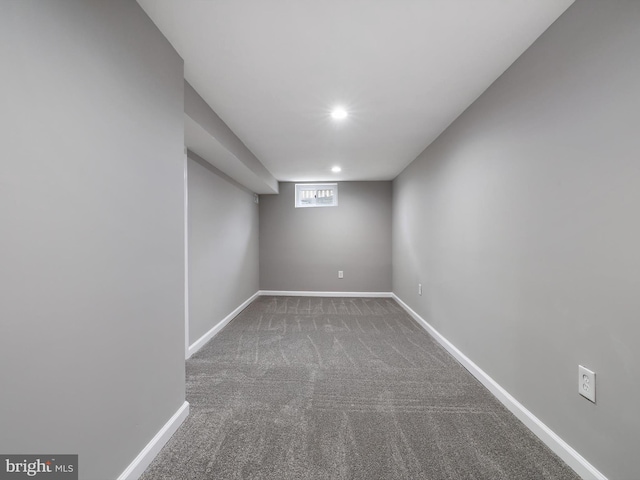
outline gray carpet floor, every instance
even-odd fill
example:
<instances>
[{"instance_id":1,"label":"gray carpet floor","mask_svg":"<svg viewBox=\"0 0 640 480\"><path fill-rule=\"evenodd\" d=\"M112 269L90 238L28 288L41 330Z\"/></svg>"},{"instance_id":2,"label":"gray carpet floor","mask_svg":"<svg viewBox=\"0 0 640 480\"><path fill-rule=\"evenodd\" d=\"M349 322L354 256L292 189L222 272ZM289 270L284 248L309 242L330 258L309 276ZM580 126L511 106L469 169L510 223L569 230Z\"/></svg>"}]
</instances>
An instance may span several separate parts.
<instances>
[{"instance_id":1,"label":"gray carpet floor","mask_svg":"<svg viewBox=\"0 0 640 480\"><path fill-rule=\"evenodd\" d=\"M142 476L141 480L226 479L426 479L433 480L484 479L488 480L573 479L580 478L531 433L391 299L341 298L259 297L187 362L187 398L191 406L191 414Z\"/></svg>"}]
</instances>

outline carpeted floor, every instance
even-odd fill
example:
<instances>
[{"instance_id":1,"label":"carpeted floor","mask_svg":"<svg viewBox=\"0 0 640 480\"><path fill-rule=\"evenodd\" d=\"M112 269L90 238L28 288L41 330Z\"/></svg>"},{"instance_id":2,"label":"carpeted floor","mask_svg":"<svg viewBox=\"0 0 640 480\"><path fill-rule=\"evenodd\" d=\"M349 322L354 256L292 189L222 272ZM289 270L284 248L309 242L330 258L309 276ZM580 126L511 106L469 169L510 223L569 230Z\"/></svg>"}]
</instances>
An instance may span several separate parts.
<instances>
[{"instance_id":1,"label":"carpeted floor","mask_svg":"<svg viewBox=\"0 0 640 480\"><path fill-rule=\"evenodd\" d=\"M226 479L360 479L367 480L418 479L439 480L476 479L499 480L576 479L580 478L532 434L391 299L260 297L187 362L187 399L191 405L191 414L140 479L144 480Z\"/></svg>"}]
</instances>

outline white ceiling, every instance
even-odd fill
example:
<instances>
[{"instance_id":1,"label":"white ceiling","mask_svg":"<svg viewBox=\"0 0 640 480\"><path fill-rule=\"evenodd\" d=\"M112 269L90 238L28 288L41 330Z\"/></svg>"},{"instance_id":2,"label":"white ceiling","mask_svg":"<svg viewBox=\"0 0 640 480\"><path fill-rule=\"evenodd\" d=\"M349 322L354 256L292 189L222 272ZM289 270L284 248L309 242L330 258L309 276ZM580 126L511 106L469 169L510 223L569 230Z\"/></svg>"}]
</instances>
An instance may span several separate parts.
<instances>
[{"instance_id":1,"label":"white ceiling","mask_svg":"<svg viewBox=\"0 0 640 480\"><path fill-rule=\"evenodd\" d=\"M356 180L381 180L394 178L500 75L574 0L277 0L137 0L185 61L185 78L263 164L279 181ZM338 123L329 116L332 106L345 105L350 117ZM334 175L329 168L340 164L342 172Z\"/></svg>"}]
</instances>

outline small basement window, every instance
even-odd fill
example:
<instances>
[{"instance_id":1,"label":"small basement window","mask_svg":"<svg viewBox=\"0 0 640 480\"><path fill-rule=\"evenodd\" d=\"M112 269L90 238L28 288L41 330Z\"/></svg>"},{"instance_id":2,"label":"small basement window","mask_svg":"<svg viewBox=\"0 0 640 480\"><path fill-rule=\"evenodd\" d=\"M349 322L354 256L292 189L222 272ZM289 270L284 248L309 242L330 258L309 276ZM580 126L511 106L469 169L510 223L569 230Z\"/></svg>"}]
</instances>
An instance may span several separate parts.
<instances>
[{"instance_id":1,"label":"small basement window","mask_svg":"<svg viewBox=\"0 0 640 480\"><path fill-rule=\"evenodd\" d=\"M338 187L337 183L332 183L328 184L295 184L295 208L314 207L329 207L338 205Z\"/></svg>"}]
</instances>

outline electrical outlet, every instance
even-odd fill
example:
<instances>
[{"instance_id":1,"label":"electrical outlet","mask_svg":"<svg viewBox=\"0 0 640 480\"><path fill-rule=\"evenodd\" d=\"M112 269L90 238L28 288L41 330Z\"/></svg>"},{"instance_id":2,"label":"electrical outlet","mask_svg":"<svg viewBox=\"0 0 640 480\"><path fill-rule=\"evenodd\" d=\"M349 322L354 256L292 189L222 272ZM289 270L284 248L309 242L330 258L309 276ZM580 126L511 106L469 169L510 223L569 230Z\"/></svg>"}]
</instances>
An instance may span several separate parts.
<instances>
[{"instance_id":1,"label":"electrical outlet","mask_svg":"<svg viewBox=\"0 0 640 480\"><path fill-rule=\"evenodd\" d=\"M418 285L418 295L422 296L422 285L420 282Z\"/></svg>"},{"instance_id":2,"label":"electrical outlet","mask_svg":"<svg viewBox=\"0 0 640 480\"><path fill-rule=\"evenodd\" d=\"M339 271L338 272L338 278L341 279L344 277L344 274L342 270L341 270Z\"/></svg>"},{"instance_id":3,"label":"electrical outlet","mask_svg":"<svg viewBox=\"0 0 640 480\"><path fill-rule=\"evenodd\" d=\"M579 388L578 390L580 395L581 395L589 400L594 403L596 402L596 373L580 365L579 366L579 382L578 384Z\"/></svg>"}]
</instances>

